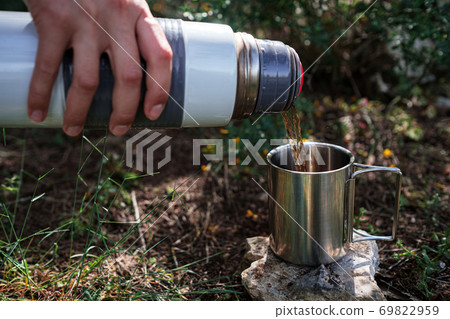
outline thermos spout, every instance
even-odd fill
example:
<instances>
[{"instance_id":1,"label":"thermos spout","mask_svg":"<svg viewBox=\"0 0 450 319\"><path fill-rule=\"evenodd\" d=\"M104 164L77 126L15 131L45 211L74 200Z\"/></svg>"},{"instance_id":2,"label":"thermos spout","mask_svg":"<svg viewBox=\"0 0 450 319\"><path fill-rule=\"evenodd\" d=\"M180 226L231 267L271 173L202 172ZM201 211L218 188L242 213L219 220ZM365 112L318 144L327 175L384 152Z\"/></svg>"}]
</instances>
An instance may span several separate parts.
<instances>
[{"instance_id":1,"label":"thermos spout","mask_svg":"<svg viewBox=\"0 0 450 319\"><path fill-rule=\"evenodd\" d=\"M272 113L278 113L288 109L300 92L303 81L302 74L302 66L299 58L295 50L279 41L263 40L258 40L249 34L237 32L235 36L237 59L238 80L237 84L236 99L233 115L233 119L241 119L249 116L253 114Z\"/></svg>"}]
</instances>

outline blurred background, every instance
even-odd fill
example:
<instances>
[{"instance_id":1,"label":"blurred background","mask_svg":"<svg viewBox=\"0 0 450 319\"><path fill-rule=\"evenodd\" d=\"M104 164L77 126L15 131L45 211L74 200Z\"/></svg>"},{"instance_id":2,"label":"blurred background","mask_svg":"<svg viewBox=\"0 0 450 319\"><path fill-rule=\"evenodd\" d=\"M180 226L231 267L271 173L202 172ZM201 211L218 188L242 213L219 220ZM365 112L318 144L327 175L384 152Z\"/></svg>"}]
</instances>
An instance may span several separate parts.
<instances>
[{"instance_id":1,"label":"blurred background","mask_svg":"<svg viewBox=\"0 0 450 319\"><path fill-rule=\"evenodd\" d=\"M268 235L267 198L251 178L267 187L266 169L252 162L249 166L238 165L249 155L240 140L286 138L281 115L265 115L253 125L254 118L233 122L227 128L207 129L161 130L172 138L172 163L153 176L145 176L126 167L123 160L126 137L113 137L106 132L86 131L78 138L68 138L59 130L2 130L0 152L0 299L71 300L161 300L172 299L229 300L249 300L240 280L240 263L245 251L244 241L247 237ZM295 103L301 115L303 139L334 143L352 150L359 163L399 167L404 174L398 242L379 244L381 264L375 278L388 300L449 300L450 282L449 208L450 150L450 42L448 38L450 26L450 3L442 0L388 1L261 1L247 0L177 1L148 1L154 16L227 24L235 31L251 33L256 37L282 41L297 50L305 71L303 92ZM358 181L356 226L377 235L390 231L393 183L389 176L369 176ZM231 167L223 162L204 162L198 167L185 160L192 152L192 138L217 138L234 139L238 146L238 164ZM21 1L0 0L0 10L27 10ZM262 157L271 149L267 142L260 150ZM203 153L215 153L214 149L204 147Z\"/></svg>"}]
</instances>

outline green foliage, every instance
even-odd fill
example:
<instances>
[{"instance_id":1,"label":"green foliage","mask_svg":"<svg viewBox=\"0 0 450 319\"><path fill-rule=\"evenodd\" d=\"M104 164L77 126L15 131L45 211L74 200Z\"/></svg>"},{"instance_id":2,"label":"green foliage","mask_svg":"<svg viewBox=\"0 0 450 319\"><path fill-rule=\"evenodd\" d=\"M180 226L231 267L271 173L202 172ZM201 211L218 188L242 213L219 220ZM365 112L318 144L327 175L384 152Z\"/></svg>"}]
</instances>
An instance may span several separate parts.
<instances>
[{"instance_id":1,"label":"green foliage","mask_svg":"<svg viewBox=\"0 0 450 319\"><path fill-rule=\"evenodd\" d=\"M333 90L333 86L337 86L340 93L370 96L379 92L374 91L373 74L380 72L395 94L411 97L413 88L428 76L427 81L438 81L442 78L446 78L450 69L450 43L448 39L450 12L448 2L436 0L394 1L381 0L376 2L326 0L268 1L246 0L239 1L225 0L204 0L172 1L168 16L175 16L178 9L186 20L226 23L236 31L248 32L260 38L269 38L282 41L297 50L305 66L309 66L337 39L345 32L344 36L319 60L317 66L307 72L312 76L312 84L316 87L328 86L327 90ZM150 1L152 5L161 1ZM362 15L372 4L374 4L366 13ZM346 32L353 22L356 23Z\"/></svg>"},{"instance_id":2,"label":"green foliage","mask_svg":"<svg viewBox=\"0 0 450 319\"><path fill-rule=\"evenodd\" d=\"M339 37L347 30L353 22L358 21L318 62L319 68L314 68L309 71L317 87L319 83L331 85L354 84L341 86L340 92L366 96L374 93L371 77L377 72L385 73L384 79L394 86L396 93L405 96L411 96L412 89L428 76L428 81L439 81L447 77L450 69L450 43L448 39L450 15L450 5L447 1L432 0L396 1L378 0L365 15L361 15L373 2L356 1L350 2L335 0L293 0L270 1L244 0L240 1L224 0L193 0L189 1L173 0L154 0L148 2L155 15L199 21L224 23L230 25L236 31L249 32L260 38L268 38L280 40L296 49L306 66L310 65ZM22 1L12 0L0 0L0 10L24 11L26 7ZM394 56L386 51L388 45L395 52Z\"/></svg>"},{"instance_id":3,"label":"green foliage","mask_svg":"<svg viewBox=\"0 0 450 319\"><path fill-rule=\"evenodd\" d=\"M6 201L6 196L9 194L17 194L19 188L20 178L17 174L15 174L11 177L5 177L4 183L0 184L0 198L2 202Z\"/></svg>"},{"instance_id":4,"label":"green foliage","mask_svg":"<svg viewBox=\"0 0 450 319\"><path fill-rule=\"evenodd\" d=\"M401 107L397 107L386 117L394 124L393 131L395 133L399 133L417 142L422 139L424 134L423 130L417 122L413 117L408 111Z\"/></svg>"},{"instance_id":5,"label":"green foliage","mask_svg":"<svg viewBox=\"0 0 450 319\"><path fill-rule=\"evenodd\" d=\"M397 242L397 246L403 250L404 253L394 254L394 258L397 259L403 257L407 257L407 260L412 259L415 261L417 267L420 272L420 279L417 286L422 290L428 298L434 295L429 289L429 285L431 276L444 270L450 263L450 242L449 238L450 234L450 228L444 233L433 233L432 240L434 242L435 248L433 248L428 245L424 245L419 248L410 250L411 249L406 248L400 240Z\"/></svg>"},{"instance_id":6,"label":"green foliage","mask_svg":"<svg viewBox=\"0 0 450 319\"><path fill-rule=\"evenodd\" d=\"M360 207L358 214L355 216L354 217L354 221L355 229L360 229L360 226L361 222L366 221L367 221L363 216L367 213L367 209L363 207ZM369 234L374 235L375 235L381 232L382 231L378 228L375 228L370 222L367 226L367 230Z\"/></svg>"},{"instance_id":7,"label":"green foliage","mask_svg":"<svg viewBox=\"0 0 450 319\"><path fill-rule=\"evenodd\" d=\"M419 203L419 207L420 206L424 208L426 213L431 213L438 209L441 205L443 203L441 198L439 194L438 193L434 193L432 196L432 198L428 199L424 202Z\"/></svg>"},{"instance_id":8,"label":"green foliage","mask_svg":"<svg viewBox=\"0 0 450 319\"><path fill-rule=\"evenodd\" d=\"M359 210L358 214L354 217L355 227L356 229L360 229L360 223L362 219L362 216L368 211L363 207L362 206Z\"/></svg>"},{"instance_id":9,"label":"green foliage","mask_svg":"<svg viewBox=\"0 0 450 319\"><path fill-rule=\"evenodd\" d=\"M443 201L440 194L439 193L435 193L430 197L426 197L422 200L419 200L417 203L418 206L424 210L427 215L431 220L435 226L439 226L439 216L438 212L439 210L446 211L448 207L448 205L447 201Z\"/></svg>"},{"instance_id":10,"label":"green foliage","mask_svg":"<svg viewBox=\"0 0 450 319\"><path fill-rule=\"evenodd\" d=\"M446 82L450 68L450 43L448 36L450 25L450 5L447 1L433 0L406 0L396 1L380 0L376 2L327 0L283 0L277 1L237 0L150 0L148 4L155 15L198 21L224 23L229 25L236 31L248 32L260 38L269 38L282 41L297 50L305 66L309 67L336 40L345 33L343 37L327 52L307 74L314 88L325 88L332 93L351 94L371 97L379 92L374 90L373 77L374 73L381 73L385 82L389 85L392 93L411 97L414 86L422 86L422 82ZM27 10L22 1L12 0L0 0L0 10ZM372 5L365 15L361 15ZM346 32L353 22L356 23Z\"/></svg>"},{"instance_id":11,"label":"green foliage","mask_svg":"<svg viewBox=\"0 0 450 319\"><path fill-rule=\"evenodd\" d=\"M400 93L407 93L427 75L437 72L441 73L447 73L450 69L450 42L448 38L450 17L450 5L447 1L431 0L417 0L413 1L405 0L400 1L384 1L381 5L374 9L374 15L375 19L371 20L374 27L387 31L387 39L393 49L401 51L403 62L397 64L395 70L400 80L398 89ZM416 73L412 82L411 80L411 73Z\"/></svg>"}]
</instances>

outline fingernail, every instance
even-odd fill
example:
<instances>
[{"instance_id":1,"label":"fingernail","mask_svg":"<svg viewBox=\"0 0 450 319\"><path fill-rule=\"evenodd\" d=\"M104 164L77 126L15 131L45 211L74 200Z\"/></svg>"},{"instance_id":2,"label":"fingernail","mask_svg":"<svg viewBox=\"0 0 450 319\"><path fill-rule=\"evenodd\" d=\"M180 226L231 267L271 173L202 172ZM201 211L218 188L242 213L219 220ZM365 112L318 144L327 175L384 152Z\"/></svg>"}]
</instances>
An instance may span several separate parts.
<instances>
[{"instance_id":1,"label":"fingernail","mask_svg":"<svg viewBox=\"0 0 450 319\"><path fill-rule=\"evenodd\" d=\"M114 126L111 131L112 131L113 134L119 136L125 134L128 130L130 126L128 125L116 125L118 126Z\"/></svg>"},{"instance_id":2,"label":"fingernail","mask_svg":"<svg viewBox=\"0 0 450 319\"><path fill-rule=\"evenodd\" d=\"M148 117L152 120L156 120L161 114L163 109L163 105L162 104L158 104L158 105L153 106L150 111L148 115Z\"/></svg>"},{"instance_id":3,"label":"fingernail","mask_svg":"<svg viewBox=\"0 0 450 319\"><path fill-rule=\"evenodd\" d=\"M81 131L83 129L79 126L72 126L70 127L69 127L65 129L65 133L70 136L77 136Z\"/></svg>"},{"instance_id":4,"label":"fingernail","mask_svg":"<svg viewBox=\"0 0 450 319\"><path fill-rule=\"evenodd\" d=\"M34 122L39 123L43 121L44 119L44 115L42 111L38 110L33 110L30 116L30 119Z\"/></svg>"}]
</instances>

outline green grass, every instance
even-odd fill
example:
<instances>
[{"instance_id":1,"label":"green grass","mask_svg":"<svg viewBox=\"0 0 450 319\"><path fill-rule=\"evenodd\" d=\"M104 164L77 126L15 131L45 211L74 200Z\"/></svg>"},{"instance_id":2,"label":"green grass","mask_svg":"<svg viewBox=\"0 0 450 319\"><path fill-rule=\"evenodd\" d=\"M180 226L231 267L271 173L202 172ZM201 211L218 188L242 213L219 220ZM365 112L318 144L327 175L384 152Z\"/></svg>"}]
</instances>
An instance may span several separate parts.
<instances>
[{"instance_id":1,"label":"green grass","mask_svg":"<svg viewBox=\"0 0 450 319\"><path fill-rule=\"evenodd\" d=\"M405 258L408 260L413 260L416 265L416 270L418 274L418 288L422 290L427 297L431 297L435 294L429 288L430 281L434 280L431 275L438 274L443 271L450 264L450 228L445 232L432 234L432 241L436 247L434 248L427 245L423 245L419 248L413 249L409 249L403 244L401 240L398 239L397 246L401 248L403 252L394 254L394 259Z\"/></svg>"},{"instance_id":2,"label":"green grass","mask_svg":"<svg viewBox=\"0 0 450 319\"><path fill-rule=\"evenodd\" d=\"M4 199L15 195L16 199L12 211L2 199L0 219L1 232L0 239L0 300L176 300L197 299L206 294L222 294L237 295L236 285L230 283L230 277L223 277L184 283L183 278L186 274L195 275L191 267L206 261L205 259L167 269L149 255L164 239L159 241L144 249L135 245L138 241L138 227L146 228L145 232L151 232L151 226L178 200L184 205L183 197L190 187L183 192L179 191L180 187L192 181L195 176L187 179L162 198L154 201L152 207L142 212L139 223L132 223L120 239L113 239L104 226L115 222L108 219L110 210L126 197L130 186L149 175L138 175L124 169L124 155L111 165L112 169L105 169L105 165L112 161L106 154L107 134L94 143L85 135L81 140L79 162L75 180L72 208L69 218L64 220L61 225L53 229L44 229L25 236L29 219L35 205L46 196L40 189L54 169L49 170L36 177L24 170L26 151L25 142L23 146L20 174L2 182L1 191L7 193ZM35 185L21 226L14 225L21 195L24 175L33 180ZM94 186L89 184L82 174L96 152L100 155L98 174ZM70 237L68 260L62 260L60 243ZM84 240L84 247L81 251L74 246ZM80 195L81 184L89 190ZM207 258L212 259L224 253L220 252ZM83 155L84 146L89 146L90 150ZM213 285L220 281L228 284ZM114 176L122 176L121 181Z\"/></svg>"}]
</instances>

